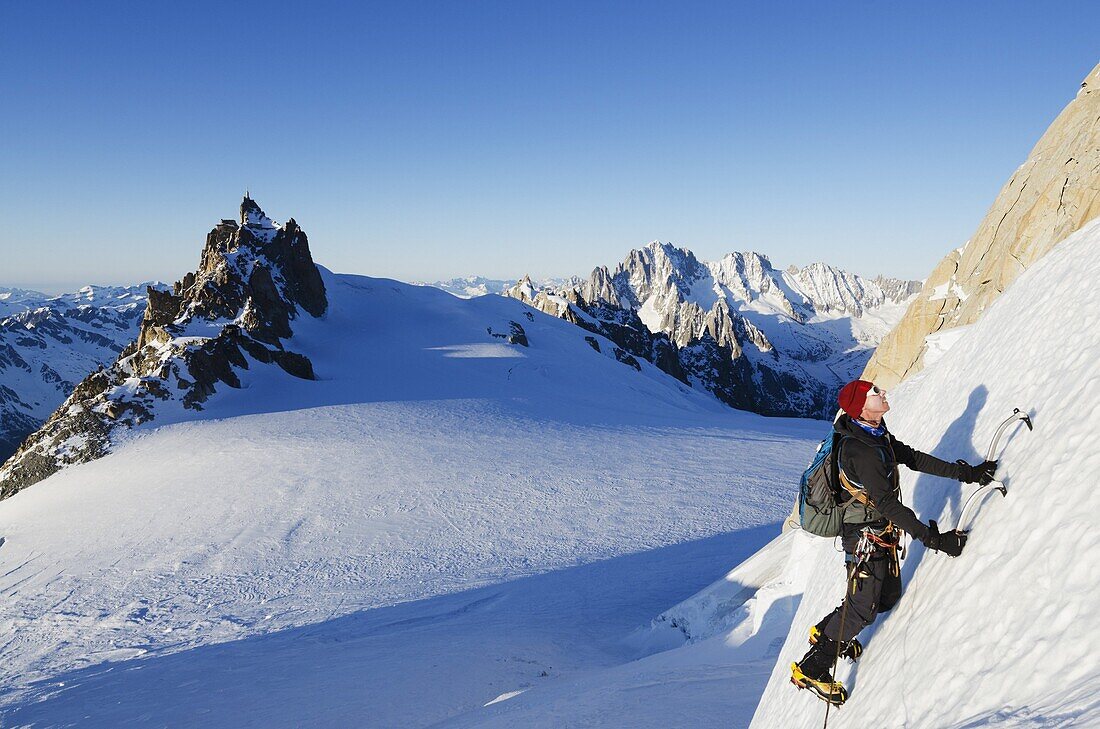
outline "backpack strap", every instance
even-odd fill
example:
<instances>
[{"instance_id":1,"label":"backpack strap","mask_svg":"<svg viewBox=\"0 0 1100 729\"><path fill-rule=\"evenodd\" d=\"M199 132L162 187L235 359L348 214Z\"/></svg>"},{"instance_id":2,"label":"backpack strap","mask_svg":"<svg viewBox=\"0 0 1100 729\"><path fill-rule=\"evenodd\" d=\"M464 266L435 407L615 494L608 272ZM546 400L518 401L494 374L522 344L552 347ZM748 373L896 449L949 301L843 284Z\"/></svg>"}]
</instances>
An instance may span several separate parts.
<instances>
[{"instance_id":1,"label":"backpack strap","mask_svg":"<svg viewBox=\"0 0 1100 729\"><path fill-rule=\"evenodd\" d=\"M870 501L863 486L857 482L852 481L844 472L840 465L840 454L839 449L843 442L851 438L851 436L842 436L839 442L835 444L837 451L834 461L836 465L838 478L837 482L841 485L842 489L850 495L850 498L840 506L845 508L854 502L858 502L867 508L874 508L874 506Z\"/></svg>"},{"instance_id":2,"label":"backpack strap","mask_svg":"<svg viewBox=\"0 0 1100 729\"><path fill-rule=\"evenodd\" d=\"M844 490L852 496L841 507L845 508L855 502L859 502L867 509L877 509L867 495L864 487L857 482L851 480L839 467L839 457L837 457L839 482ZM887 521L887 525L877 536L889 535L896 532L896 528L892 521ZM896 562L898 558L895 548L892 559ZM888 450L880 446L873 446L877 449ZM892 545L896 548L897 542Z\"/></svg>"},{"instance_id":3,"label":"backpack strap","mask_svg":"<svg viewBox=\"0 0 1100 729\"><path fill-rule=\"evenodd\" d=\"M848 499L839 504L840 508L845 509L856 501L865 506L870 506L866 492L862 486L853 482L844 472L844 468L840 467L840 448L846 440L850 439L852 435L843 435L839 433L833 433L833 462L834 474L833 483L838 484L849 495Z\"/></svg>"},{"instance_id":4,"label":"backpack strap","mask_svg":"<svg viewBox=\"0 0 1100 729\"><path fill-rule=\"evenodd\" d=\"M867 496L865 491L861 485L850 480L846 475L843 470L838 468L839 480L842 487L851 497L841 506L845 507L856 501L869 508L874 508Z\"/></svg>"}]
</instances>

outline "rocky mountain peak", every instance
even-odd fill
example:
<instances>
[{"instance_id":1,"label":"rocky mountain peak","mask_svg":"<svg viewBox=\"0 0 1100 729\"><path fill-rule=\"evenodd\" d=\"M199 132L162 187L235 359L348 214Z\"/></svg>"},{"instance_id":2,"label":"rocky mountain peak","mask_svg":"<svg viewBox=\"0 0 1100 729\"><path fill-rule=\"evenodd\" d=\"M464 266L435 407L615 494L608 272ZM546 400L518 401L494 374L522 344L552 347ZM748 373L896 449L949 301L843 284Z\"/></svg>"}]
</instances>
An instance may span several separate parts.
<instances>
[{"instance_id":1,"label":"rocky mountain peak","mask_svg":"<svg viewBox=\"0 0 1100 729\"><path fill-rule=\"evenodd\" d=\"M504 293L609 338L632 356L645 358L684 382L706 388L729 405L775 415L825 416L835 404L835 390L869 355L868 340L879 341L863 324L842 327L816 326L810 321L861 317L865 311L882 305L889 298L880 285L820 263L801 269L776 270L767 256L753 251L729 253L717 262L701 262L692 251L655 240L631 252L611 271L605 266L597 267L585 282L549 291L516 286ZM910 287L920 282L898 282L890 295Z\"/></svg>"},{"instance_id":2,"label":"rocky mountain peak","mask_svg":"<svg viewBox=\"0 0 1100 729\"><path fill-rule=\"evenodd\" d=\"M921 289L921 281L907 281L880 276L870 279L859 276L822 262L815 262L801 268L790 266L785 273L819 312L847 312L861 317L866 310L889 304L902 304L912 298Z\"/></svg>"},{"instance_id":3,"label":"rocky mountain peak","mask_svg":"<svg viewBox=\"0 0 1100 729\"><path fill-rule=\"evenodd\" d=\"M293 219L278 227L250 197L241 201L241 223L224 219L208 233L198 268L175 283L170 291L150 287L138 339L127 346L111 367L88 377L76 387L72 395L0 470L0 497L7 496L68 464L94 459L109 451L111 431L119 427L132 427L153 420L160 403L176 400L185 408L199 410L220 386L241 387L239 372L254 367L275 364L287 373L300 378L315 379L310 359L286 346L293 335L292 323L303 313L316 317L324 315L328 305L324 283L311 255L307 237Z\"/></svg>"},{"instance_id":4,"label":"rocky mountain peak","mask_svg":"<svg viewBox=\"0 0 1100 729\"><path fill-rule=\"evenodd\" d=\"M537 287L533 284L529 275L525 274L517 283L505 290L504 295L524 302L533 305L536 297L539 293Z\"/></svg>"},{"instance_id":5,"label":"rocky mountain peak","mask_svg":"<svg viewBox=\"0 0 1100 729\"><path fill-rule=\"evenodd\" d=\"M591 275L579 288L580 295L586 302L606 302L614 306L621 306L619 295L615 279L606 266L600 266L593 270ZM617 275L622 273L620 269Z\"/></svg>"},{"instance_id":6,"label":"rocky mountain peak","mask_svg":"<svg viewBox=\"0 0 1100 729\"><path fill-rule=\"evenodd\" d=\"M653 241L641 249L632 250L618 268L617 273L626 274L618 277L624 283L628 284L638 298L643 301L652 293L673 288L682 296L690 295L694 282L706 274L706 269L690 250L675 247L670 243Z\"/></svg>"},{"instance_id":7,"label":"rocky mountain peak","mask_svg":"<svg viewBox=\"0 0 1100 729\"><path fill-rule=\"evenodd\" d=\"M274 230L278 227L264 212L260 206L246 194L241 203L239 219L240 225L252 228L258 231Z\"/></svg>"}]
</instances>

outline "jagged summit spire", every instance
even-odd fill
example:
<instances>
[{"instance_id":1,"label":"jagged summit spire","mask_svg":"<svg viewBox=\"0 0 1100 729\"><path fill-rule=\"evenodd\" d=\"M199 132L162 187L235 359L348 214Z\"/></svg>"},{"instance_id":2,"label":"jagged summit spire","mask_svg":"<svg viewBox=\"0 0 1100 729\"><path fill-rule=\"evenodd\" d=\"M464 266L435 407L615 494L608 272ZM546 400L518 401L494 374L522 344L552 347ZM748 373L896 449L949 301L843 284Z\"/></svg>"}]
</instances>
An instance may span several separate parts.
<instances>
[{"instance_id":1,"label":"jagged summit spire","mask_svg":"<svg viewBox=\"0 0 1100 729\"><path fill-rule=\"evenodd\" d=\"M246 194L241 203L240 214L241 226L246 227L259 240L266 242L271 242L279 226L276 222L269 218L256 202Z\"/></svg>"},{"instance_id":2,"label":"jagged summit spire","mask_svg":"<svg viewBox=\"0 0 1100 729\"><path fill-rule=\"evenodd\" d=\"M114 430L132 428L155 419L165 401L173 401L172 410L203 409L205 402L223 387L242 388L239 372L275 364L291 376L314 380L312 364L305 354L291 350L292 322L303 313L320 318L328 307L324 282L311 256L307 235L294 222L278 228L247 194L241 202L241 227L223 220L208 234L198 268L175 283L170 291L149 288L148 302L137 340L130 343L111 367L91 374L75 388L67 401L0 468L0 498L4 498L66 466L95 459L110 451Z\"/></svg>"},{"instance_id":3,"label":"jagged summit spire","mask_svg":"<svg viewBox=\"0 0 1100 729\"><path fill-rule=\"evenodd\" d=\"M245 196L244 196L240 205L240 221L241 225L248 225L251 221L253 224L258 220L267 219L267 216L257 203L252 199L246 190Z\"/></svg>"}]
</instances>

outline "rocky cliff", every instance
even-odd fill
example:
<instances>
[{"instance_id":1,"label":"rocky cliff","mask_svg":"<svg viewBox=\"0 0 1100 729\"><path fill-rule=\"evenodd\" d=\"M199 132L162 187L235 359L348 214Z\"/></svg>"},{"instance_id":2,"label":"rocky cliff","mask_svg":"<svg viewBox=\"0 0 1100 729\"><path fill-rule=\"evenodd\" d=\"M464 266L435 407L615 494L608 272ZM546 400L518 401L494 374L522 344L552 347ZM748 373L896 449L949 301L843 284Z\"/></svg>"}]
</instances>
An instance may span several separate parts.
<instances>
[{"instance_id":1,"label":"rocky cliff","mask_svg":"<svg viewBox=\"0 0 1100 729\"><path fill-rule=\"evenodd\" d=\"M616 342L625 353L648 360L684 382L703 389L730 406L769 415L823 417L830 415L837 389L862 369L871 352L921 284L884 278L869 280L820 263L777 271L766 256L751 252L729 254L717 262L701 262L691 251L658 241L631 252L613 271L600 266L582 283L555 289L534 286L528 277L504 292L547 313L564 318Z\"/></svg>"},{"instance_id":2,"label":"rocky cliff","mask_svg":"<svg viewBox=\"0 0 1100 729\"><path fill-rule=\"evenodd\" d=\"M1086 78L1076 96L1047 129L1026 160L1007 181L969 243L945 256L935 269L898 326L883 340L862 375L888 388L924 368L926 357L936 350L928 336L973 323L981 314L1019 275L1069 235L1100 213L1100 64Z\"/></svg>"},{"instance_id":3,"label":"rocky cliff","mask_svg":"<svg viewBox=\"0 0 1100 729\"><path fill-rule=\"evenodd\" d=\"M31 435L0 470L0 499L45 478L65 465L93 460L109 451L113 432L154 420L159 410L176 407L197 410L222 387L240 387L238 372L254 366L276 365L294 377L314 379L312 364L306 356L287 347L293 334L292 323L301 313L320 318L327 309L327 298L321 276L311 257L307 236L292 219L279 227L247 196L240 206L239 220L223 220L208 234L198 269L174 284L171 291L148 289L148 302L137 339L129 344L111 366L92 373L76 386L72 394L38 431Z\"/></svg>"}]
</instances>

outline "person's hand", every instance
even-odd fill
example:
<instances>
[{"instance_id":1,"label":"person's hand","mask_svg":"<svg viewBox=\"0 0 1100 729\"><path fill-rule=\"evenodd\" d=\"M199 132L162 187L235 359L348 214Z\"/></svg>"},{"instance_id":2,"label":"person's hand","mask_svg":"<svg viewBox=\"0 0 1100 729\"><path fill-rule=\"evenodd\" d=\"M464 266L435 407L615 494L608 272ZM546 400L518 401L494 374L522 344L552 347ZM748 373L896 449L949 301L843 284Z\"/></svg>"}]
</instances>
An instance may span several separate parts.
<instances>
[{"instance_id":1,"label":"person's hand","mask_svg":"<svg viewBox=\"0 0 1100 729\"><path fill-rule=\"evenodd\" d=\"M959 480L966 483L978 483L983 486L989 484L993 481L998 462L994 460L985 461L978 465L971 465L961 460L956 461L960 468Z\"/></svg>"},{"instance_id":2,"label":"person's hand","mask_svg":"<svg viewBox=\"0 0 1100 729\"><path fill-rule=\"evenodd\" d=\"M956 529L943 534L939 533L937 522L933 520L929 523L930 534L924 542L928 548L955 557L960 556L968 538L967 533Z\"/></svg>"}]
</instances>

